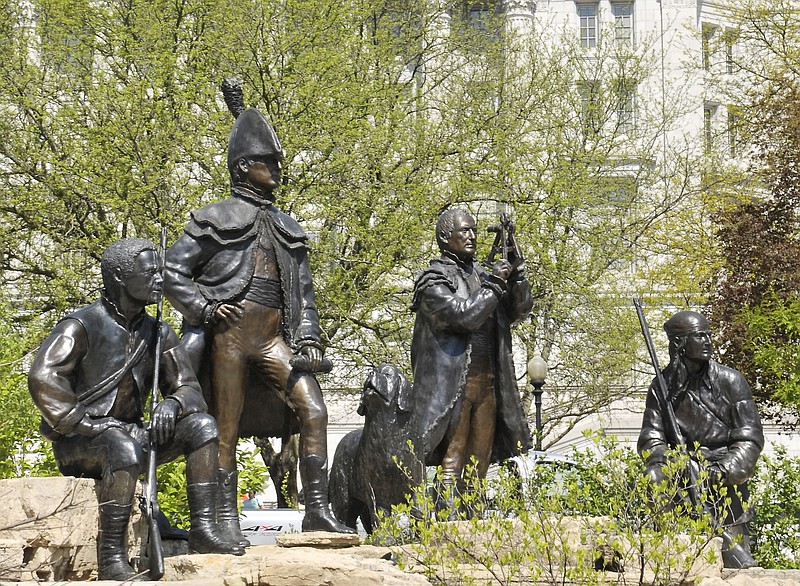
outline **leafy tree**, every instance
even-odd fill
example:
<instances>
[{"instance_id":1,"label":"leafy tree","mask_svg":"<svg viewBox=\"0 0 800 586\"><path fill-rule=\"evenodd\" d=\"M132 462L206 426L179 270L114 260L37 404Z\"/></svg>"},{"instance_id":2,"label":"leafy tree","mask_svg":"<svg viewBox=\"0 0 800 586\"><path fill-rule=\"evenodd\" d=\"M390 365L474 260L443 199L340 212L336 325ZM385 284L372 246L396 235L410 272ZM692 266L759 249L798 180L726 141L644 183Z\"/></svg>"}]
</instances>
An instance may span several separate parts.
<instances>
[{"instance_id":1,"label":"leafy tree","mask_svg":"<svg viewBox=\"0 0 800 586\"><path fill-rule=\"evenodd\" d=\"M22 475L45 475L57 472L51 451L38 433L39 416L28 395L25 375L22 371L22 350L26 345L25 333L13 328L5 315L10 308L3 306L0 319L0 401L3 406L3 419L0 425L0 478L16 477Z\"/></svg>"},{"instance_id":2,"label":"leafy tree","mask_svg":"<svg viewBox=\"0 0 800 586\"><path fill-rule=\"evenodd\" d=\"M798 296L798 272L800 268L800 248L797 241L798 222L795 197L775 184L770 195L754 197L719 215L719 231L725 262L716 284L717 289L711 301L711 318L721 340L720 350L725 360L737 367L753 385L757 398L792 405L800 404L796 355L800 339L797 327L800 306Z\"/></svg>"},{"instance_id":3,"label":"leafy tree","mask_svg":"<svg viewBox=\"0 0 800 586\"><path fill-rule=\"evenodd\" d=\"M182 2L6 0L0 22L8 40L0 49L0 214L2 287L23 309L13 318L24 326L47 327L64 312L95 297L99 288L97 261L106 244L123 235L155 236L159 224L167 225L172 241L193 208L225 196L228 181L223 157L231 121L216 87L232 73L243 79L246 103L257 105L274 122L286 153L287 183L279 193L278 206L295 215L313 236L313 265L324 334L339 368L327 387L359 388L365 365L387 360L408 369L408 345L414 317L408 311L412 278L436 253L432 226L440 209L466 204L486 226L503 210L513 214L538 301L530 320L518 329L525 350L541 349L552 364L547 419L563 433L576 421L629 393L635 382L630 375L636 325L628 298L631 287L697 296L696 277L705 270L700 254L685 255L690 243L701 248L707 236L693 219L707 197L694 177L693 140L675 131L690 106L681 86L668 86L656 100L640 100L632 119L632 96L653 86L659 39L645 36L637 46L601 42L589 60L571 32L547 26L526 36L511 33L491 2L480 15L422 0L282 0L277 2L188 0ZM486 255L490 239L484 237L481 254Z\"/></svg>"},{"instance_id":4,"label":"leafy tree","mask_svg":"<svg viewBox=\"0 0 800 586\"><path fill-rule=\"evenodd\" d=\"M752 501L755 505L755 519L751 522L753 535L754 555L762 567L779 569L800 568L800 495L796 489L800 480L800 459L787 455L785 447L777 444L775 454L762 456L751 484Z\"/></svg>"},{"instance_id":5,"label":"leafy tree","mask_svg":"<svg viewBox=\"0 0 800 586\"><path fill-rule=\"evenodd\" d=\"M728 17L736 25L736 42L747 49L734 52L735 65L743 74L746 84L731 88L731 102L738 104L737 134L743 145L750 145L752 180L739 185L738 197L718 217L718 233L724 262L712 281L715 291L710 301L711 315L724 359L744 373L766 413L787 424L795 424L796 418L784 407L800 405L800 373L796 357L800 341L797 325L800 314L800 243L800 224L797 211L800 200L800 180L797 151L800 146L800 117L797 112L800 101L800 53L796 50L798 12L786 3L768 3L751 1L729 6Z\"/></svg>"}]
</instances>

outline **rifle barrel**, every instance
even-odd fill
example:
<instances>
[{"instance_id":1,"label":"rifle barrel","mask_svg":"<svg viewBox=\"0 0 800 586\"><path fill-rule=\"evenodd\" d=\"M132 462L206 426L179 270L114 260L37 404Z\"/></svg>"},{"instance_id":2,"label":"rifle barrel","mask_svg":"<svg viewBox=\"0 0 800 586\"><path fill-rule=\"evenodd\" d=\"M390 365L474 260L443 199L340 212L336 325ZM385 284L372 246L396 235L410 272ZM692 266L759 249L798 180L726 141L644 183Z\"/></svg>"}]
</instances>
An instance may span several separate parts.
<instances>
[{"instance_id":1,"label":"rifle barrel","mask_svg":"<svg viewBox=\"0 0 800 586\"><path fill-rule=\"evenodd\" d=\"M672 437L667 439L673 442L676 446L686 445L677 423L672 405L669 399L667 385L660 367L657 356L640 300L634 297L633 302L635 306L643 335L648 349L651 363L654 369L656 379L654 387L655 393L663 412L665 419L665 427Z\"/></svg>"},{"instance_id":2,"label":"rifle barrel","mask_svg":"<svg viewBox=\"0 0 800 586\"><path fill-rule=\"evenodd\" d=\"M153 379L150 406L148 466L147 467L144 512L148 520L149 530L148 559L150 580L158 581L164 574L165 570L161 538L157 520L160 512L157 497L157 444L153 427L153 417L159 398L160 376L160 367L162 347L161 327L163 312L163 291L159 296L157 304L155 325L156 333ZM166 245L166 227L162 227L161 232L159 256L160 270L163 278L164 260Z\"/></svg>"},{"instance_id":3,"label":"rifle barrel","mask_svg":"<svg viewBox=\"0 0 800 586\"><path fill-rule=\"evenodd\" d=\"M651 362L655 370L656 378L653 388L657 399L661 407L662 420L667 438L678 450L688 454L688 449L675 415L673 406L669 398L667 386L658 362L654 346L640 300L633 297L633 302L636 309L642 331L650 356ZM690 500L695 507L701 500L698 493L699 479L697 471L691 462L687 462L687 471L690 481L687 490Z\"/></svg>"}]
</instances>

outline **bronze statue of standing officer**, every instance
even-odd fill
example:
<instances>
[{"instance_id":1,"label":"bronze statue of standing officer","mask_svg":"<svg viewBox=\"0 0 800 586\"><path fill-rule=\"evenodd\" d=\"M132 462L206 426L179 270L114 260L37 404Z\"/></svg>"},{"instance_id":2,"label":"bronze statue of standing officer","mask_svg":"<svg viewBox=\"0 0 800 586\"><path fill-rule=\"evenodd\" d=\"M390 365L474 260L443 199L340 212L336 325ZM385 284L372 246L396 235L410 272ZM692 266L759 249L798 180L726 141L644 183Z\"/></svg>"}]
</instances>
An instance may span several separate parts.
<instances>
[{"instance_id":1,"label":"bronze statue of standing officer","mask_svg":"<svg viewBox=\"0 0 800 586\"><path fill-rule=\"evenodd\" d=\"M239 437L245 435L240 425L248 416L247 400L256 407L276 398L291 411L286 415L296 420L301 431L299 468L305 499L304 531L318 530L352 532L331 515L328 500L327 433L327 412L322 393L313 373L323 367L323 349L308 255L308 238L296 220L274 207L275 192L281 184L283 152L273 127L259 111L250 107L238 113L229 140L227 159L231 182L230 197L194 211L182 235L166 252L165 295L185 318L183 341L198 368L209 367L210 408L220 428L220 482L224 488L219 510L226 537L247 545L238 523L235 449ZM261 428L257 435L272 435Z\"/></svg>"}]
</instances>

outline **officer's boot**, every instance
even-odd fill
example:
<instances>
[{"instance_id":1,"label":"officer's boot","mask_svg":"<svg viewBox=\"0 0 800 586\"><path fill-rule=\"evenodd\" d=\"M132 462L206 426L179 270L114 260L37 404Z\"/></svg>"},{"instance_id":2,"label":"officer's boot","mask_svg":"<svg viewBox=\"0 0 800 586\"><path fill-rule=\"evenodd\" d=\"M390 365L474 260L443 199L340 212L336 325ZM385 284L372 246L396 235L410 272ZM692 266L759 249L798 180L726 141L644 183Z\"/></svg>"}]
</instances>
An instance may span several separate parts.
<instances>
[{"instance_id":1,"label":"officer's boot","mask_svg":"<svg viewBox=\"0 0 800 586\"><path fill-rule=\"evenodd\" d=\"M302 531L324 531L340 533L355 533L355 530L337 521L333 516L330 510L328 496L328 476L327 463L322 457L314 455L301 459L299 466L303 486L305 513L302 525Z\"/></svg>"},{"instance_id":2,"label":"officer's boot","mask_svg":"<svg viewBox=\"0 0 800 586\"><path fill-rule=\"evenodd\" d=\"M237 542L226 540L220 532L216 522L216 513L217 483L195 483L187 485L187 493L190 511L191 525L189 536L189 547L199 553L215 553L239 555L244 555L246 549Z\"/></svg>"},{"instance_id":3,"label":"officer's boot","mask_svg":"<svg viewBox=\"0 0 800 586\"><path fill-rule=\"evenodd\" d=\"M459 493L456 478L443 472L442 476L435 481L434 496L434 503L435 511L439 520L452 521L458 520L459 516L459 508L456 501L459 500Z\"/></svg>"},{"instance_id":4,"label":"officer's boot","mask_svg":"<svg viewBox=\"0 0 800 586\"><path fill-rule=\"evenodd\" d=\"M113 502L99 505L99 529L97 539L98 580L128 581L148 579L143 575L139 577L128 561L127 542L127 534L131 511L131 505L120 505Z\"/></svg>"},{"instance_id":5,"label":"officer's boot","mask_svg":"<svg viewBox=\"0 0 800 586\"><path fill-rule=\"evenodd\" d=\"M217 511L217 522L220 533L225 541L237 544L242 547L249 547L250 543L241 531L239 520L237 474L235 470L230 473L220 468L218 472Z\"/></svg>"}]
</instances>

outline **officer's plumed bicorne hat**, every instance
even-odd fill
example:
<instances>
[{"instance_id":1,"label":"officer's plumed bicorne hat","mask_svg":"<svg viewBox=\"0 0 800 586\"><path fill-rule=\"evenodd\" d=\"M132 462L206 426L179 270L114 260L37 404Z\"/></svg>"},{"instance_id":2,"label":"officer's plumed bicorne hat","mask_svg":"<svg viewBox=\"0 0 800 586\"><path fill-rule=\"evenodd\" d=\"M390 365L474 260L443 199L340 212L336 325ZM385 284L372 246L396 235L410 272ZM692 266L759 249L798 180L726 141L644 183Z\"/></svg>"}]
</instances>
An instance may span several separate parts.
<instances>
[{"instance_id":1,"label":"officer's plumed bicorne hat","mask_svg":"<svg viewBox=\"0 0 800 586\"><path fill-rule=\"evenodd\" d=\"M241 112L236 119L229 138L227 160L228 168L232 169L241 158L268 157L275 157L282 161L283 152L276 132L265 116L255 108L248 108Z\"/></svg>"}]
</instances>

